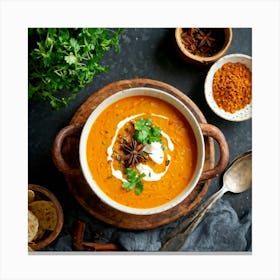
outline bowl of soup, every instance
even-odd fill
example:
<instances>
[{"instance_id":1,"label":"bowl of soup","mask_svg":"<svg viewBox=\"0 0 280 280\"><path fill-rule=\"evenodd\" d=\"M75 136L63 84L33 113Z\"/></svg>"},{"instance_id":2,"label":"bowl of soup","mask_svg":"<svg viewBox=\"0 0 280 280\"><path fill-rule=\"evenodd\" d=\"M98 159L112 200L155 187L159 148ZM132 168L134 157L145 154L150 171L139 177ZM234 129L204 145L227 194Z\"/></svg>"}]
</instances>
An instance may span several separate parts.
<instances>
[{"instance_id":1,"label":"bowl of soup","mask_svg":"<svg viewBox=\"0 0 280 280\"><path fill-rule=\"evenodd\" d=\"M227 142L222 132L216 127L207 123L199 123L189 108L175 96L160 89L145 87L135 87L119 91L112 94L96 106L82 124L72 123L61 130L56 137L53 146L53 157L56 167L67 176L82 178L94 195L110 207L123 213L137 215L153 215L169 210L179 204L189 196L197 185L219 175L227 165L229 155ZM63 140L74 135L79 137L78 147L79 167L71 167L63 155ZM219 159L216 159L216 165L208 170L204 169L205 153L204 137L211 137L217 142L219 149Z\"/></svg>"},{"instance_id":2,"label":"bowl of soup","mask_svg":"<svg viewBox=\"0 0 280 280\"><path fill-rule=\"evenodd\" d=\"M107 98L94 109L85 123L80 137L79 152L81 170L86 181L95 194L105 203L113 208L126 213L138 215L149 215L166 211L182 202L192 191L199 182L216 176L225 168L228 158L228 150L225 138L219 129L209 124L199 124L190 110L174 96L161 90L150 88L131 88L116 93ZM204 142L204 135L213 136L223 149L220 161L212 170L203 171L205 157Z\"/></svg>"}]
</instances>

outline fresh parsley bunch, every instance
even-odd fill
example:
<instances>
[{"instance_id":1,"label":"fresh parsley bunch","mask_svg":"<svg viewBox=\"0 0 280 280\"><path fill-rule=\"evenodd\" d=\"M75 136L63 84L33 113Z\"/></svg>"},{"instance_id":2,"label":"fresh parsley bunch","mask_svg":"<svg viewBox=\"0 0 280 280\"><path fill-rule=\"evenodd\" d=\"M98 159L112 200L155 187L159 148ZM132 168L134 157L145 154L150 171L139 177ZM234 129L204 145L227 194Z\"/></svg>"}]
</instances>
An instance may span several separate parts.
<instances>
[{"instance_id":1,"label":"fresh parsley bunch","mask_svg":"<svg viewBox=\"0 0 280 280\"><path fill-rule=\"evenodd\" d=\"M28 32L29 38L29 45L28 94L29 98L35 98L49 100L53 109L60 109L68 105L70 101L74 99L78 92L93 80L94 76L99 73L109 71L109 67L99 64L100 60L112 46L117 54L119 51L119 35L123 29L112 30L103 28L30 28Z\"/></svg>"}]
</instances>

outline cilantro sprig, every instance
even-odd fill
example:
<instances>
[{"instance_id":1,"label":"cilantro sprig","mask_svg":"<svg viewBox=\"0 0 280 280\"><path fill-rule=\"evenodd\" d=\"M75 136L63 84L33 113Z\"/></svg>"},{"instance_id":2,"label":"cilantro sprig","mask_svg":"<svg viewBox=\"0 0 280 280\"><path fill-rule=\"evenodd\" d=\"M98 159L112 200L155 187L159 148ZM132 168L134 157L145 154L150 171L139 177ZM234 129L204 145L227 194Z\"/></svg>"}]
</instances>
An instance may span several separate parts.
<instances>
[{"instance_id":1,"label":"cilantro sprig","mask_svg":"<svg viewBox=\"0 0 280 280\"><path fill-rule=\"evenodd\" d=\"M145 175L144 173L139 174L137 171L131 168L127 168L123 170L125 171L124 172L127 176L127 181L122 184L122 187L128 191L130 191L133 189L135 189L135 193L136 195L140 195L142 193L144 184L142 180L141 179L146 176Z\"/></svg>"},{"instance_id":2,"label":"cilantro sprig","mask_svg":"<svg viewBox=\"0 0 280 280\"><path fill-rule=\"evenodd\" d=\"M31 28L28 31L29 41L28 94L29 98L49 100L51 107L55 109L60 109L67 106L76 96L78 92L93 80L94 76L102 72L108 72L110 67L101 65L100 61L105 54L113 47L116 53L119 51L119 35L123 29L114 30L103 28Z\"/></svg>"},{"instance_id":3,"label":"cilantro sprig","mask_svg":"<svg viewBox=\"0 0 280 280\"><path fill-rule=\"evenodd\" d=\"M141 118L134 124L135 131L134 136L133 136L138 143L146 144L150 144L153 142L161 142L161 128L159 127L154 126L152 123L152 119L148 118L149 119Z\"/></svg>"}]
</instances>

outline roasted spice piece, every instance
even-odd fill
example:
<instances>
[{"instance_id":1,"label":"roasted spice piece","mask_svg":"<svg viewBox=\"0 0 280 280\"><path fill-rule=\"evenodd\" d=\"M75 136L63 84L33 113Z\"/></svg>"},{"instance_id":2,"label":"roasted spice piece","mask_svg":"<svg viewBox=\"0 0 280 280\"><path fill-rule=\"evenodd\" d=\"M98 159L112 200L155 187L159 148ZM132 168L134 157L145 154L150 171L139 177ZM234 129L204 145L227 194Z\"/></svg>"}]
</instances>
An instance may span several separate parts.
<instances>
[{"instance_id":1,"label":"roasted spice piece","mask_svg":"<svg viewBox=\"0 0 280 280\"><path fill-rule=\"evenodd\" d=\"M125 155L123 159L124 161L125 167L130 167L134 166L140 162L146 161L146 158L143 152L144 145L143 144L139 144L132 136L129 142L125 141L121 144L121 148L123 151Z\"/></svg>"},{"instance_id":2,"label":"roasted spice piece","mask_svg":"<svg viewBox=\"0 0 280 280\"><path fill-rule=\"evenodd\" d=\"M101 243L87 242L83 241L84 235L86 229L86 225L83 221L77 220L75 224L75 226L73 236L73 246L75 250L82 251L114 251L118 250L119 251L124 249L122 248L116 244L112 243Z\"/></svg>"},{"instance_id":3,"label":"roasted spice piece","mask_svg":"<svg viewBox=\"0 0 280 280\"><path fill-rule=\"evenodd\" d=\"M252 74L250 70L243 64L239 63L232 63L230 62L225 64L219 69L218 69L214 75L212 89L214 98L218 106L223 109L227 112L233 113L243 108L251 102L252 96Z\"/></svg>"},{"instance_id":4,"label":"roasted spice piece","mask_svg":"<svg viewBox=\"0 0 280 280\"><path fill-rule=\"evenodd\" d=\"M222 29L216 28L188 28L184 29L181 35L182 41L187 50L189 50L192 54L207 57L211 56L218 52L221 49L223 40L224 40L224 35Z\"/></svg>"}]
</instances>

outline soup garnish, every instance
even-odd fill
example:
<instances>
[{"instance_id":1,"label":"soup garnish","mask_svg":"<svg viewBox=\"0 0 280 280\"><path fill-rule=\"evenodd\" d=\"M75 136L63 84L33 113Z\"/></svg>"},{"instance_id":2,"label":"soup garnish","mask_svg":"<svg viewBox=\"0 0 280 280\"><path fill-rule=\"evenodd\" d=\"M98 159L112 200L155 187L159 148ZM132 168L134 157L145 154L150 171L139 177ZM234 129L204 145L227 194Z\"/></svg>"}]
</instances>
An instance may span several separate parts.
<instances>
[{"instance_id":1,"label":"soup garnish","mask_svg":"<svg viewBox=\"0 0 280 280\"><path fill-rule=\"evenodd\" d=\"M122 164L124 168L123 173L126 174L126 179L123 179L122 187L128 191L135 189L135 194L139 195L142 193L144 184L142 178L147 181L152 181L159 180L165 173L156 174L149 166L142 164L148 160L151 160L158 164L162 163L164 159L163 145L161 137L162 129L152 124L152 118L141 118L134 122L129 118L128 128L127 126L124 131L125 135L117 135L118 138L122 139L116 159ZM120 171L118 174L117 178L119 178ZM128 123L123 123L121 124L125 125ZM109 155L111 151L109 148Z\"/></svg>"},{"instance_id":2,"label":"soup garnish","mask_svg":"<svg viewBox=\"0 0 280 280\"><path fill-rule=\"evenodd\" d=\"M161 128L152 125L152 119L150 118L146 119L144 118L140 118L134 125L134 127L136 131L133 136L137 141L138 142L144 144L150 144L153 142L160 142L161 140Z\"/></svg>"},{"instance_id":3,"label":"soup garnish","mask_svg":"<svg viewBox=\"0 0 280 280\"><path fill-rule=\"evenodd\" d=\"M143 191L143 184L144 184L141 178L145 177L145 174L143 173L139 174L138 172L131 168L128 168L124 169L124 172L127 176L127 181L122 184L122 187L128 191L129 191L135 188L135 194L138 195Z\"/></svg>"}]
</instances>

